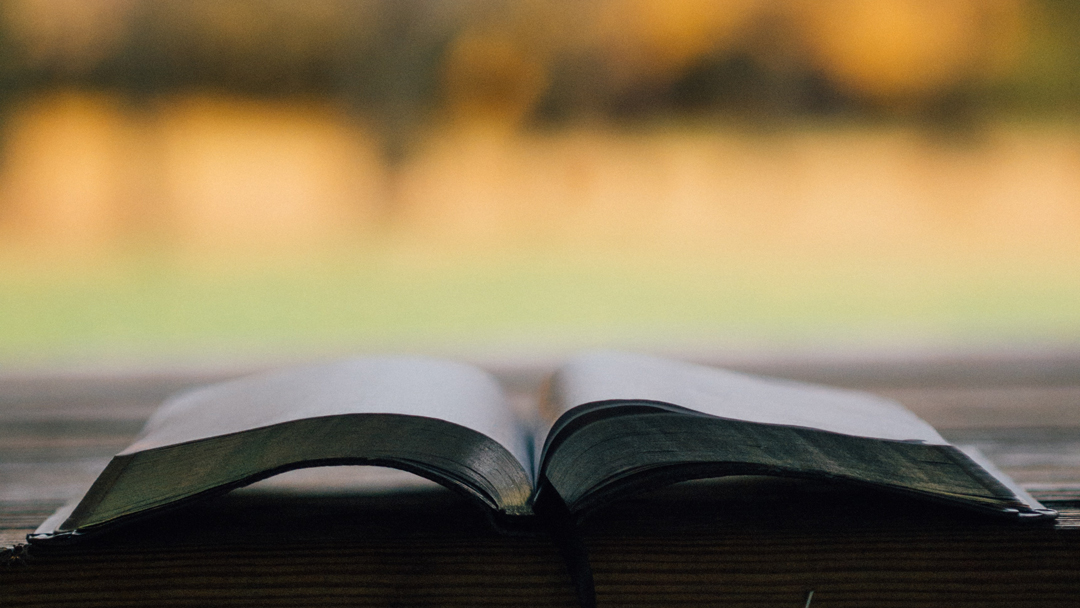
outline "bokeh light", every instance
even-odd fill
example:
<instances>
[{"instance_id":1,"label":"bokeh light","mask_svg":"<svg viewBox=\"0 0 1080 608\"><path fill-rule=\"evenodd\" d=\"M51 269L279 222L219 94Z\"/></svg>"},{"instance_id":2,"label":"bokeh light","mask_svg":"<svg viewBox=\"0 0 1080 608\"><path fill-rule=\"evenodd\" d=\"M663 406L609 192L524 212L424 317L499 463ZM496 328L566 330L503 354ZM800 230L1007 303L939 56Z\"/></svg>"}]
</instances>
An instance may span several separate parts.
<instances>
[{"instance_id":1,"label":"bokeh light","mask_svg":"<svg viewBox=\"0 0 1080 608\"><path fill-rule=\"evenodd\" d=\"M9 0L0 7L0 357L2 365L202 358L296 358L362 350L560 350L599 345L700 349L1060 345L1080 339L1080 8L1055 0L860 0L314 1Z\"/></svg>"}]
</instances>

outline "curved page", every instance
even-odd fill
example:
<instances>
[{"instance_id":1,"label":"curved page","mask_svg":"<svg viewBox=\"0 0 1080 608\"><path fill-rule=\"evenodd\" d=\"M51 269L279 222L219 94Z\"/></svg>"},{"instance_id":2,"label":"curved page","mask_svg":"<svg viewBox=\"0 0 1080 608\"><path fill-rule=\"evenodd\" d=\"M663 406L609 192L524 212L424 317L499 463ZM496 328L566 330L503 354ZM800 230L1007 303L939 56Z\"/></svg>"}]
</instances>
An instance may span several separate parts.
<instances>
[{"instance_id":1,"label":"curved page","mask_svg":"<svg viewBox=\"0 0 1080 608\"><path fill-rule=\"evenodd\" d=\"M377 413L422 416L450 422L483 434L499 443L520 462L527 462L527 449L520 425L495 379L480 369L461 363L416 357L373 357L353 359L256 375L188 392L166 401L149 420L138 438L121 455L295 420L340 414Z\"/></svg>"},{"instance_id":2,"label":"curved page","mask_svg":"<svg viewBox=\"0 0 1080 608\"><path fill-rule=\"evenodd\" d=\"M720 369L635 354L615 352L596 352L581 355L564 364L552 379L549 406L561 425L567 423L573 416L564 415L581 405L617 402L654 402L659 405L674 405L697 413L752 422L809 428L862 437L949 445L935 429L896 402L863 392L826 387L778 379L756 377Z\"/></svg>"},{"instance_id":3,"label":"curved page","mask_svg":"<svg viewBox=\"0 0 1080 608\"><path fill-rule=\"evenodd\" d=\"M999 514L1026 517L1043 515L954 446L862 438L812 429L667 413L656 413L609 417L584 426L565 439L546 462L544 474L573 512L588 512L622 496L686 480L737 475L771 475L840 480L929 497Z\"/></svg>"},{"instance_id":4,"label":"curved page","mask_svg":"<svg viewBox=\"0 0 1080 608\"><path fill-rule=\"evenodd\" d=\"M116 456L66 520L50 530L39 530L43 537L83 533L209 494L219 493L293 468L334 464L375 464L405 469L467 493L492 508L511 515L527 514L531 482L522 464L527 456L524 433L495 380L480 370L463 364L416 358L390 357L352 360L254 376L193 391L167 401L149 421L135 443Z\"/></svg>"},{"instance_id":5,"label":"curved page","mask_svg":"<svg viewBox=\"0 0 1080 608\"><path fill-rule=\"evenodd\" d=\"M586 512L630 492L684 480L736 474L768 474L839 479L921 494L990 511L1034 517L1053 514L1034 502L1011 491L1006 483L945 441L931 426L895 402L860 392L750 376L719 369L625 353L601 352L582 355L561 367L551 381L547 406L549 415L559 416L548 431L539 466L542 474L573 512Z\"/></svg>"}]
</instances>

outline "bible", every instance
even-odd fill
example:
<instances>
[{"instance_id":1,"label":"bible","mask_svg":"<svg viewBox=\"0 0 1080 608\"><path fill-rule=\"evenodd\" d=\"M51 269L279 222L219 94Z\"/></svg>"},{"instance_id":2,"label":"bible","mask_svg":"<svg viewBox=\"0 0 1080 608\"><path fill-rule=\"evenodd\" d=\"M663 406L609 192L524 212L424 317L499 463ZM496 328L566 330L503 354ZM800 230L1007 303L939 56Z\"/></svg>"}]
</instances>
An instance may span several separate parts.
<instances>
[{"instance_id":1,"label":"bible","mask_svg":"<svg viewBox=\"0 0 1080 608\"><path fill-rule=\"evenodd\" d=\"M295 469L333 465L377 465L411 472L461 493L485 508L499 528L529 527L545 509L556 509L575 522L620 499L680 482L741 475L789 477L854 484L950 504L1016 520L1049 520L1055 516L980 456L949 444L929 425L897 403L865 393L747 375L710 367L630 353L588 352L568 360L551 375L533 417L523 416L511 406L498 382L481 369L458 362L414 357L357 358L260 374L199 389L168 399L151 418L133 444L115 456L82 498L59 510L27 538L34 545L68 544Z\"/></svg>"}]
</instances>

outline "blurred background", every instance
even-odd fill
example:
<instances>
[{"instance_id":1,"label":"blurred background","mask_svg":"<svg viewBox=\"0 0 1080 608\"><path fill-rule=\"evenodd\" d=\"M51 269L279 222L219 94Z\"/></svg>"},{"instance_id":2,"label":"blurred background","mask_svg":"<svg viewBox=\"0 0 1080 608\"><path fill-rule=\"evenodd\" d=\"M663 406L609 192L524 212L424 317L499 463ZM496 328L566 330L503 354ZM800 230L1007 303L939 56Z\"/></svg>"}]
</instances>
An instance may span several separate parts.
<instances>
[{"instance_id":1,"label":"blurred background","mask_svg":"<svg viewBox=\"0 0 1080 608\"><path fill-rule=\"evenodd\" d=\"M0 366L291 359L370 351L555 353L597 345L659 350L1034 348L1075 346L1080 340L1080 4L1062 0L368 0L5 0L0 7Z\"/></svg>"}]
</instances>

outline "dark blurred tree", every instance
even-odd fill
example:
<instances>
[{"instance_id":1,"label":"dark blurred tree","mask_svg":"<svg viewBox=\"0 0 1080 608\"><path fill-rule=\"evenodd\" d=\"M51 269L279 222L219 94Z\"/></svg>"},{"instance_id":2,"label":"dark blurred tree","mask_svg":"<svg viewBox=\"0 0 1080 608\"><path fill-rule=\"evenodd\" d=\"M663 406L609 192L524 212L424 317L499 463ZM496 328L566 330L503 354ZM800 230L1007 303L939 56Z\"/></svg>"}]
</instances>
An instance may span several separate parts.
<instances>
[{"instance_id":1,"label":"dark blurred tree","mask_svg":"<svg viewBox=\"0 0 1080 608\"><path fill-rule=\"evenodd\" d=\"M877 31L839 18L878 4L837 1L827 3L610 0L366 0L185 0L7 0L0 9L0 105L36 90L64 87L107 89L147 105L157 96L182 91L215 90L243 96L335 99L376 128L388 162L397 163L438 117L485 105L493 119L553 124L584 120L642 121L691 115L728 115L772 120L838 114L855 117L906 116L952 117L1000 111L1051 113L1080 112L1080 3L1067 0L949 1L956 10L896 0L903 11L930 11L923 15L982 15L984 22L969 24L986 54L1003 38L1001 24L1027 28L1022 53L989 77L977 54L918 85L918 64L904 68L917 85L905 89L883 78L868 50L862 65L858 49L883 44L874 32L888 32L888 21L876 21ZM505 117L491 108L505 102Z\"/></svg>"}]
</instances>

